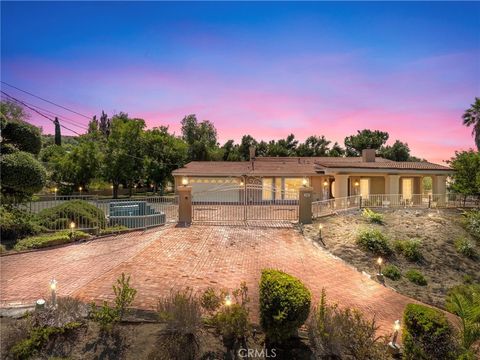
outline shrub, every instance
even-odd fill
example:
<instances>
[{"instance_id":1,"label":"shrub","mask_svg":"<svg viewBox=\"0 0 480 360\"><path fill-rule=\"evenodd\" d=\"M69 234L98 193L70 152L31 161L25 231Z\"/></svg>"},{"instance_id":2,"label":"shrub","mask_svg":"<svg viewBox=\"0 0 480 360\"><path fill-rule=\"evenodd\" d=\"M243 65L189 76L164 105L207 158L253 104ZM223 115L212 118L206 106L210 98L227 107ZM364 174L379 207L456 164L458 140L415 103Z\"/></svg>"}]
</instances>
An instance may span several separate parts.
<instances>
[{"instance_id":1,"label":"shrub","mask_svg":"<svg viewBox=\"0 0 480 360\"><path fill-rule=\"evenodd\" d=\"M186 290L180 291L172 291L169 296L160 298L158 302L157 309L160 320L165 321L167 330L171 333L185 335L191 335L196 333L201 323L201 310L199 301L192 293L191 289L187 288Z\"/></svg>"},{"instance_id":2,"label":"shrub","mask_svg":"<svg viewBox=\"0 0 480 360\"><path fill-rule=\"evenodd\" d=\"M476 249L474 244L466 238L465 237L461 237L457 239L456 239L454 244L457 251L459 253L466 257L471 258L476 258L477 254Z\"/></svg>"},{"instance_id":3,"label":"shrub","mask_svg":"<svg viewBox=\"0 0 480 360\"><path fill-rule=\"evenodd\" d=\"M89 238L91 236L81 231L62 231L60 232L46 234L30 237L25 238L19 241L15 244L14 249L19 251L23 250L41 248L74 242L83 239Z\"/></svg>"},{"instance_id":4,"label":"shrub","mask_svg":"<svg viewBox=\"0 0 480 360\"><path fill-rule=\"evenodd\" d=\"M446 306L447 310L455 314L461 319L460 324L460 342L464 353L474 352L474 344L480 340L480 284L476 283L477 284L460 285L453 288L449 291L446 300Z\"/></svg>"},{"instance_id":5,"label":"shrub","mask_svg":"<svg viewBox=\"0 0 480 360\"><path fill-rule=\"evenodd\" d=\"M372 223L383 224L384 220L384 218L382 214L375 212L372 210L368 208L365 208L362 213L362 216Z\"/></svg>"},{"instance_id":6,"label":"shrub","mask_svg":"<svg viewBox=\"0 0 480 360\"><path fill-rule=\"evenodd\" d=\"M464 213L465 219L465 226L467 230L470 234L478 239L480 239L480 210L471 210Z\"/></svg>"},{"instance_id":7,"label":"shrub","mask_svg":"<svg viewBox=\"0 0 480 360\"><path fill-rule=\"evenodd\" d=\"M259 293L260 301L260 311L261 325L265 332L268 339L274 342L281 342L289 338L295 334L298 328L305 322L308 317L311 300L311 295L309 291L300 280L292 276L281 271L269 269L262 271Z\"/></svg>"},{"instance_id":8,"label":"shrub","mask_svg":"<svg viewBox=\"0 0 480 360\"><path fill-rule=\"evenodd\" d=\"M422 286L426 286L427 285L427 281L423 274L417 270L413 269L409 270L408 270L405 275L406 276L408 280L415 284Z\"/></svg>"},{"instance_id":9,"label":"shrub","mask_svg":"<svg viewBox=\"0 0 480 360\"><path fill-rule=\"evenodd\" d=\"M377 229L368 228L361 230L357 237L356 243L364 250L371 252L378 255L390 255L392 252L389 242L386 236L382 232Z\"/></svg>"},{"instance_id":10,"label":"shrub","mask_svg":"<svg viewBox=\"0 0 480 360\"><path fill-rule=\"evenodd\" d=\"M388 264L383 268L382 272L384 276L392 280L399 280L401 277L401 273L398 267L392 264Z\"/></svg>"},{"instance_id":11,"label":"shrub","mask_svg":"<svg viewBox=\"0 0 480 360\"><path fill-rule=\"evenodd\" d=\"M421 359L430 360L444 359L446 360L454 358L455 350L453 331L444 314L440 311L423 305L415 304L408 304L405 309L403 318L404 326L403 333L404 355L406 359L416 360Z\"/></svg>"},{"instance_id":12,"label":"shrub","mask_svg":"<svg viewBox=\"0 0 480 360\"><path fill-rule=\"evenodd\" d=\"M16 239L31 235L35 235L39 233L44 229L35 222L35 217L28 212L17 208L11 207L0 206L0 234L2 241L9 240L16 240Z\"/></svg>"},{"instance_id":13,"label":"shrub","mask_svg":"<svg viewBox=\"0 0 480 360\"><path fill-rule=\"evenodd\" d=\"M46 185L46 171L42 164L30 153L20 151L10 154L2 155L0 159L1 173L1 190L3 195L5 195L8 201L19 202L39 191Z\"/></svg>"},{"instance_id":14,"label":"shrub","mask_svg":"<svg viewBox=\"0 0 480 360\"><path fill-rule=\"evenodd\" d=\"M200 300L200 304L203 309L210 313L212 313L216 311L220 307L222 303L222 299L226 296L226 292L222 292L219 294L212 288L210 287L205 290Z\"/></svg>"},{"instance_id":15,"label":"shrub","mask_svg":"<svg viewBox=\"0 0 480 360\"><path fill-rule=\"evenodd\" d=\"M5 142L11 144L15 145L19 150L37 155L41 149L41 136L39 128L38 128L23 121L7 121L2 123L2 136Z\"/></svg>"},{"instance_id":16,"label":"shrub","mask_svg":"<svg viewBox=\"0 0 480 360\"><path fill-rule=\"evenodd\" d=\"M95 206L85 201L79 200L71 200L50 208L42 210L38 215L39 223L49 229L53 230L64 229L68 229L71 222L75 222L76 226L82 228L104 228L106 224L106 220L104 212Z\"/></svg>"},{"instance_id":17,"label":"shrub","mask_svg":"<svg viewBox=\"0 0 480 360\"><path fill-rule=\"evenodd\" d=\"M121 225L115 225L115 226L104 228L106 229L102 229L99 231L99 235L107 235L121 233L130 230L128 227Z\"/></svg>"},{"instance_id":18,"label":"shrub","mask_svg":"<svg viewBox=\"0 0 480 360\"><path fill-rule=\"evenodd\" d=\"M240 304L233 304L229 306L225 306L213 317L212 322L218 331L224 339L242 339L247 335L249 326L248 319L248 309Z\"/></svg>"},{"instance_id":19,"label":"shrub","mask_svg":"<svg viewBox=\"0 0 480 360\"><path fill-rule=\"evenodd\" d=\"M422 260L423 256L421 252L421 239L408 239L410 240L395 241L394 246L395 250L403 254L405 258L411 261L417 262Z\"/></svg>"},{"instance_id":20,"label":"shrub","mask_svg":"<svg viewBox=\"0 0 480 360\"><path fill-rule=\"evenodd\" d=\"M339 309L337 305L327 305L325 291L323 288L320 303L314 310L308 322L307 328L310 341L316 358L323 359L331 358L336 359L354 359L359 360L384 359L388 359L387 347L376 334L378 327L375 322L375 319L370 320L366 319L362 313L355 309Z\"/></svg>"},{"instance_id":21,"label":"shrub","mask_svg":"<svg viewBox=\"0 0 480 360\"><path fill-rule=\"evenodd\" d=\"M115 296L114 307L110 307L105 300L101 308L98 308L95 303L92 303L92 308L90 314L91 320L98 322L102 330L111 330L116 323L122 320L129 306L132 304L137 292L135 289L130 286L130 276L127 277L123 272L120 278L117 279L117 285L112 285Z\"/></svg>"}]
</instances>

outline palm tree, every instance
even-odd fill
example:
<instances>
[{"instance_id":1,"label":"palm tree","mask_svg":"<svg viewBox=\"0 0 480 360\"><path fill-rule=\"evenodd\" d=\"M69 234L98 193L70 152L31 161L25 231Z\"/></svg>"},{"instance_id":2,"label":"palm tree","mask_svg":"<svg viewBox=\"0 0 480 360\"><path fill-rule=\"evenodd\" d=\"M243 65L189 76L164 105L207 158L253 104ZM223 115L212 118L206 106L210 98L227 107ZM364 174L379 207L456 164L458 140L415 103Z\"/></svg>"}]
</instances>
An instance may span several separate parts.
<instances>
[{"instance_id":1,"label":"palm tree","mask_svg":"<svg viewBox=\"0 0 480 360\"><path fill-rule=\"evenodd\" d=\"M471 105L469 109L466 110L462 117L463 119L463 124L468 127L473 126L472 134L475 138L475 142L478 150L480 150L480 98L475 97L475 102Z\"/></svg>"}]
</instances>

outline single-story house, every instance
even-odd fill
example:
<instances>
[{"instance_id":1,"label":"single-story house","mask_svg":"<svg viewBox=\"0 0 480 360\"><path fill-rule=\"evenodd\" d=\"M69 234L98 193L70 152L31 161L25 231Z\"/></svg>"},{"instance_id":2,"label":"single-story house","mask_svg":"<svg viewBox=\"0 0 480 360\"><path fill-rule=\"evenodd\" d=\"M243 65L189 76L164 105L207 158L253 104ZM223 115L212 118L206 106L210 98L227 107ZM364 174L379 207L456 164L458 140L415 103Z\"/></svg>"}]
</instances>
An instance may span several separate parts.
<instances>
[{"instance_id":1,"label":"single-story house","mask_svg":"<svg viewBox=\"0 0 480 360\"><path fill-rule=\"evenodd\" d=\"M303 186L313 187L313 200L320 200L358 195L365 197L378 194L400 195L406 200L417 194L424 195L428 192L424 188L424 177L430 177L432 186L428 193L442 195L446 193L446 180L453 170L449 167L428 162L399 162L377 157L374 149L364 150L361 157L254 157L255 150L251 149L250 161L193 161L174 171L175 187L187 184L192 187L192 194L201 196L206 200L216 198L215 193L228 188L228 196L235 202L242 196L242 186L256 186L262 189L258 196L263 200L292 199L298 196L298 189Z\"/></svg>"}]
</instances>

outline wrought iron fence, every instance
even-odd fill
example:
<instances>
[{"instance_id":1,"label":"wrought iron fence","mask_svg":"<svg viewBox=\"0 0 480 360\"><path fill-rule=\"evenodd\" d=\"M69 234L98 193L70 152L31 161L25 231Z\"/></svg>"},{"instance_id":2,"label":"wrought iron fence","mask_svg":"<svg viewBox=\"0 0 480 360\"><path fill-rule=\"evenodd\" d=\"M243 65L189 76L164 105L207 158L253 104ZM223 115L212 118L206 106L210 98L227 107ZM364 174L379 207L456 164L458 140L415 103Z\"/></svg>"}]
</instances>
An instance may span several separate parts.
<instances>
[{"instance_id":1,"label":"wrought iron fence","mask_svg":"<svg viewBox=\"0 0 480 360\"><path fill-rule=\"evenodd\" d=\"M64 196L39 196L35 200L21 206L35 216L39 224L47 231L80 230L97 234L107 231L114 231L120 229L140 229L163 225L167 223L178 221L178 196L159 196L137 197L126 199L100 199L96 196L88 195ZM92 205L85 207L86 203Z\"/></svg>"}]
</instances>

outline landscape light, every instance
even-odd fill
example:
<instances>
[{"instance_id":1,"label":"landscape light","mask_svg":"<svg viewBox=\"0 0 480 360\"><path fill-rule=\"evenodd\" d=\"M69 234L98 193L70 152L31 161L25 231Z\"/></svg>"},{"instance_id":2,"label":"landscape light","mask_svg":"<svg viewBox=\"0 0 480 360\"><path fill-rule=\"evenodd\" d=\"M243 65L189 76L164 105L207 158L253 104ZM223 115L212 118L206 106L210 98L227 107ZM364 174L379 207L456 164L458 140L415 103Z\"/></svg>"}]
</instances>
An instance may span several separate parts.
<instances>
[{"instance_id":1,"label":"landscape light","mask_svg":"<svg viewBox=\"0 0 480 360\"><path fill-rule=\"evenodd\" d=\"M50 280L50 286L51 294L52 306L56 307L56 294L57 286L57 282L54 278Z\"/></svg>"},{"instance_id":2,"label":"landscape light","mask_svg":"<svg viewBox=\"0 0 480 360\"><path fill-rule=\"evenodd\" d=\"M188 179L187 177L183 177L182 180L182 184L183 186L187 186L188 184Z\"/></svg>"},{"instance_id":3,"label":"landscape light","mask_svg":"<svg viewBox=\"0 0 480 360\"><path fill-rule=\"evenodd\" d=\"M54 189L55 194L58 190L58 188L56 186Z\"/></svg>"},{"instance_id":4,"label":"landscape light","mask_svg":"<svg viewBox=\"0 0 480 360\"><path fill-rule=\"evenodd\" d=\"M73 221L70 223L70 228L73 229L74 229L76 225L75 224Z\"/></svg>"},{"instance_id":5,"label":"landscape light","mask_svg":"<svg viewBox=\"0 0 480 360\"><path fill-rule=\"evenodd\" d=\"M230 295L227 294L225 298L225 305L228 307L232 305L232 301Z\"/></svg>"},{"instance_id":6,"label":"landscape light","mask_svg":"<svg viewBox=\"0 0 480 360\"><path fill-rule=\"evenodd\" d=\"M398 320L397 319L394 323L394 333L392 339L392 340L389 344L389 346L393 354L398 354L400 349L399 350L399 345L396 343L398 336L399 331L401 327L400 325L400 321Z\"/></svg>"},{"instance_id":7,"label":"landscape light","mask_svg":"<svg viewBox=\"0 0 480 360\"><path fill-rule=\"evenodd\" d=\"M378 268L378 275L382 275L381 268L383 261L383 260L380 256L377 260Z\"/></svg>"}]
</instances>

